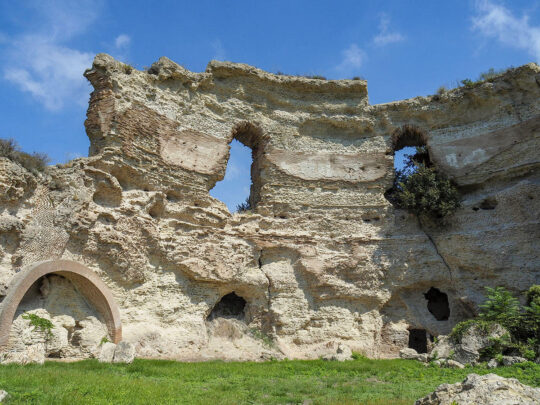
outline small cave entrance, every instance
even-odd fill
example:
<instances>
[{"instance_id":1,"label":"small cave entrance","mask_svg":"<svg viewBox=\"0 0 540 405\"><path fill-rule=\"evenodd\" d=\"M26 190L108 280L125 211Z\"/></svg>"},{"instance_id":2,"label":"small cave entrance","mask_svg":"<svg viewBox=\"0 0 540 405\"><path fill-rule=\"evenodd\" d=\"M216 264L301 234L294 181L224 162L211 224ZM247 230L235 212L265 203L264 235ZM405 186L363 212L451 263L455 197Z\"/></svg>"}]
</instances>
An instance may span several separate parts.
<instances>
[{"instance_id":1,"label":"small cave entrance","mask_svg":"<svg viewBox=\"0 0 540 405\"><path fill-rule=\"evenodd\" d=\"M427 353L428 349L428 343L427 334L426 330L422 329L409 329L409 336L408 347L413 349L420 353Z\"/></svg>"},{"instance_id":2,"label":"small cave entrance","mask_svg":"<svg viewBox=\"0 0 540 405\"><path fill-rule=\"evenodd\" d=\"M447 294L432 286L424 295L425 299L428 301L427 306L429 312L439 321L445 321L449 319L450 314L450 310L448 298Z\"/></svg>"},{"instance_id":3,"label":"small cave entrance","mask_svg":"<svg viewBox=\"0 0 540 405\"><path fill-rule=\"evenodd\" d=\"M247 303L245 299L239 296L234 292L232 292L222 297L215 305L210 313L207 317L207 321L211 321L217 318L223 318L243 320L245 319L245 308Z\"/></svg>"}]
</instances>

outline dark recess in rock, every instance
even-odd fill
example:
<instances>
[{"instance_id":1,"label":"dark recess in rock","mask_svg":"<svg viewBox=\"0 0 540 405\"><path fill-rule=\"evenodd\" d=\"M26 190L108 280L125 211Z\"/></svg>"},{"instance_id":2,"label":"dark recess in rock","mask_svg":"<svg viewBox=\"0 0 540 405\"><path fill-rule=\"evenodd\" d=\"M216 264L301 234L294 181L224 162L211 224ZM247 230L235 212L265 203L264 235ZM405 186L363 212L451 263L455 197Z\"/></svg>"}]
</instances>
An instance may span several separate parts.
<instances>
[{"instance_id":1,"label":"dark recess in rock","mask_svg":"<svg viewBox=\"0 0 540 405\"><path fill-rule=\"evenodd\" d=\"M444 321L449 319L450 313L450 309L447 294L432 286L424 295L425 299L428 301L427 306L430 313L439 321Z\"/></svg>"}]
</instances>

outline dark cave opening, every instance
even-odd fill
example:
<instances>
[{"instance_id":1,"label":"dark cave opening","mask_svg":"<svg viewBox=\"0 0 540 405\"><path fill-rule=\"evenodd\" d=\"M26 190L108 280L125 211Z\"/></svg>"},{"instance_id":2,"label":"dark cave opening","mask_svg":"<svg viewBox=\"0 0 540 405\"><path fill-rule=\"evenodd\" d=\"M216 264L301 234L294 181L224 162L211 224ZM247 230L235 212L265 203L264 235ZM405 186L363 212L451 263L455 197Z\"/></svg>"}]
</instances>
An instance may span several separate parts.
<instances>
[{"instance_id":1,"label":"dark cave opening","mask_svg":"<svg viewBox=\"0 0 540 405\"><path fill-rule=\"evenodd\" d=\"M427 353L428 344L427 341L427 335L426 330L422 329L409 329L409 336L408 347L413 349L420 353Z\"/></svg>"},{"instance_id":2,"label":"dark cave opening","mask_svg":"<svg viewBox=\"0 0 540 405\"><path fill-rule=\"evenodd\" d=\"M448 298L447 294L432 286L424 295L425 299L428 301L427 306L430 313L439 321L444 321L449 319L450 314L450 310Z\"/></svg>"},{"instance_id":3,"label":"dark cave opening","mask_svg":"<svg viewBox=\"0 0 540 405\"><path fill-rule=\"evenodd\" d=\"M219 317L224 318L231 318L241 320L245 319L245 314L246 300L238 295L234 291L222 297L220 301L218 301L206 319L209 321Z\"/></svg>"}]
</instances>

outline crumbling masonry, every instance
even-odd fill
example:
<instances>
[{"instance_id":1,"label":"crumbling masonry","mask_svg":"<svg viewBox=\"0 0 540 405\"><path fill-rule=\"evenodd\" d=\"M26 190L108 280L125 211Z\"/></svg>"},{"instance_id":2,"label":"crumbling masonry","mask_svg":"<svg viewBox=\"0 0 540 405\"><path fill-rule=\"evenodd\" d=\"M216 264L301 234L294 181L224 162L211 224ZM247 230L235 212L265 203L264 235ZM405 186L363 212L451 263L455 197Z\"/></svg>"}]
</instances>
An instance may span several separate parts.
<instances>
[{"instance_id":1,"label":"crumbling masonry","mask_svg":"<svg viewBox=\"0 0 540 405\"><path fill-rule=\"evenodd\" d=\"M371 357L393 357L405 346L429 346L429 337L448 333L456 322L476 314L486 286L502 285L518 294L540 280L539 237L540 232L539 201L540 67L534 63L513 69L493 80L432 96L370 106L365 80L322 80L271 74L243 64L211 62L205 73L192 73L164 57L143 73L100 53L85 75L94 87L85 124L91 144L89 156L49 168L45 174L35 175L5 158L0 158L0 345L10 351L33 343L20 320L21 311L44 309L71 346L85 345L85 350L57 348L49 353L55 356L94 356L103 336L134 342L138 356L185 359L231 358L256 359L273 357L310 358L328 354L340 343ZM393 207L383 196L393 182L393 151L398 147L421 143L426 143L432 162L458 185L463 196L462 205L444 228L420 221L413 215ZM209 196L209 190L224 177L232 138L253 149L251 201L254 210L231 215L223 203ZM84 332L101 323L100 332Z\"/></svg>"}]
</instances>

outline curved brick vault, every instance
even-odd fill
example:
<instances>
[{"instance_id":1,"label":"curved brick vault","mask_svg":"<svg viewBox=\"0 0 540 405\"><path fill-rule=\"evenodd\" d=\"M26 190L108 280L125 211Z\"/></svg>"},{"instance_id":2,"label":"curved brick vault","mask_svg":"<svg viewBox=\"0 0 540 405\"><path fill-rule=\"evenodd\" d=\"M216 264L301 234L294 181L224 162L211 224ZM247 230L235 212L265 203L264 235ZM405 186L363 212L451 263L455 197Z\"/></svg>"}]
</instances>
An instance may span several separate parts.
<instances>
[{"instance_id":1,"label":"curved brick vault","mask_svg":"<svg viewBox=\"0 0 540 405\"><path fill-rule=\"evenodd\" d=\"M4 300L0 309L0 348L8 343L12 322L19 304L30 287L40 278L49 274L56 274L67 278L76 286L78 290L96 309L104 318L108 329L114 343L118 343L122 338L122 329L119 310L110 290L101 280L98 275L83 265L69 260L52 260L33 264L25 268L14 277L9 287L7 296Z\"/></svg>"}]
</instances>

